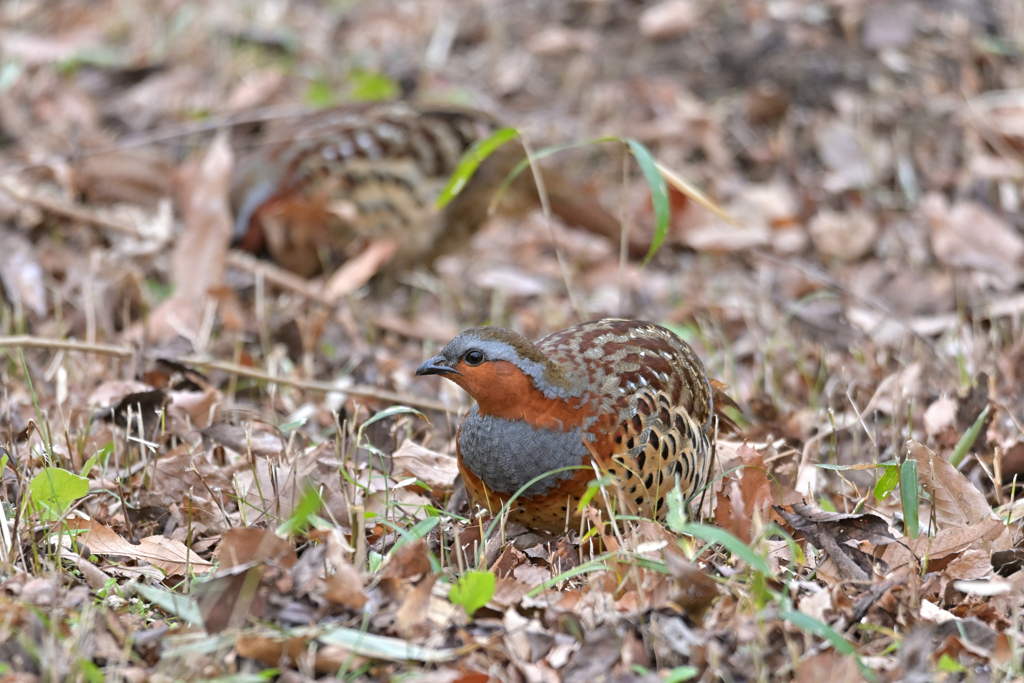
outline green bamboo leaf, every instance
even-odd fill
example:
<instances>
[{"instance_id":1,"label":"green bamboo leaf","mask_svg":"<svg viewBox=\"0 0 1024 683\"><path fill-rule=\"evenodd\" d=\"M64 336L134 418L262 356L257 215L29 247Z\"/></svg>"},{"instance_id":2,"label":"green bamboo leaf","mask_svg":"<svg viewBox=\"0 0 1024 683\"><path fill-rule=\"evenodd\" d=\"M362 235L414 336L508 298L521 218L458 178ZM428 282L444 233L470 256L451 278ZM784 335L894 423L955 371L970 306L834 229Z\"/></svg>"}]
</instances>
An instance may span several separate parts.
<instances>
[{"instance_id":1,"label":"green bamboo leaf","mask_svg":"<svg viewBox=\"0 0 1024 683\"><path fill-rule=\"evenodd\" d=\"M898 464L894 459L886 462L876 463L863 463L852 465L841 465L825 463L818 463L816 466L820 468L836 471L879 469Z\"/></svg>"},{"instance_id":2,"label":"green bamboo leaf","mask_svg":"<svg viewBox=\"0 0 1024 683\"><path fill-rule=\"evenodd\" d=\"M943 653L936 665L936 670L938 671L952 673L961 673L966 671L965 667L946 653Z\"/></svg>"},{"instance_id":3,"label":"green bamboo leaf","mask_svg":"<svg viewBox=\"0 0 1024 683\"><path fill-rule=\"evenodd\" d=\"M337 104L339 98L330 84L321 80L311 82L305 91L305 100L308 105L317 108L323 108Z\"/></svg>"},{"instance_id":4,"label":"green bamboo leaf","mask_svg":"<svg viewBox=\"0 0 1024 683\"><path fill-rule=\"evenodd\" d=\"M900 479L900 495L906 533L910 538L914 539L918 538L919 524L919 501L918 482L919 484L917 461L908 458L901 466Z\"/></svg>"},{"instance_id":5,"label":"green bamboo leaf","mask_svg":"<svg viewBox=\"0 0 1024 683\"><path fill-rule=\"evenodd\" d=\"M669 671L662 680L665 683L683 683L697 677L700 673L700 669L692 666L678 666Z\"/></svg>"},{"instance_id":6,"label":"green bamboo leaf","mask_svg":"<svg viewBox=\"0 0 1024 683\"><path fill-rule=\"evenodd\" d=\"M519 135L518 131L513 128L501 128L482 140L477 141L466 150L437 200L437 208L443 208L456 196L462 191L480 164L498 148Z\"/></svg>"},{"instance_id":7,"label":"green bamboo leaf","mask_svg":"<svg viewBox=\"0 0 1024 683\"><path fill-rule=\"evenodd\" d=\"M113 451L113 443L111 442L96 451L96 453L87 460L83 467L81 474L82 477L87 477L92 468L98 464L105 467L108 460Z\"/></svg>"},{"instance_id":8,"label":"green bamboo leaf","mask_svg":"<svg viewBox=\"0 0 1024 683\"><path fill-rule=\"evenodd\" d=\"M204 622L197 602L193 597L169 591L162 588L140 584L135 584L135 592L151 603L159 607L163 610L184 620L192 626L201 626Z\"/></svg>"},{"instance_id":9,"label":"green bamboo leaf","mask_svg":"<svg viewBox=\"0 0 1024 683\"><path fill-rule=\"evenodd\" d=\"M279 432L285 433L289 432L304 426L307 422L307 418L300 418L300 419L291 421L281 425L279 428Z\"/></svg>"},{"instance_id":10,"label":"green bamboo leaf","mask_svg":"<svg viewBox=\"0 0 1024 683\"><path fill-rule=\"evenodd\" d=\"M981 430L990 411L990 406L986 406L974 423L963 435L955 447L948 461L953 467L958 467L972 446Z\"/></svg>"},{"instance_id":11,"label":"green bamboo leaf","mask_svg":"<svg viewBox=\"0 0 1024 683\"><path fill-rule=\"evenodd\" d=\"M646 265L658 250L666 238L669 221L669 202L667 185L650 151L639 141L630 138L626 141L638 164L649 186L655 211L656 221L655 233L649 251L642 264Z\"/></svg>"},{"instance_id":12,"label":"green bamboo leaf","mask_svg":"<svg viewBox=\"0 0 1024 683\"><path fill-rule=\"evenodd\" d=\"M389 661L443 662L453 660L461 653L457 649L439 649L416 645L403 639L373 634L350 628L343 627L333 628L321 633L307 627L293 630L291 634L315 637L321 642L342 647L355 654L374 659Z\"/></svg>"},{"instance_id":13,"label":"green bamboo leaf","mask_svg":"<svg viewBox=\"0 0 1024 683\"><path fill-rule=\"evenodd\" d=\"M894 465L890 465L885 468L885 471L876 484L873 494L876 500L880 502L898 486L900 478L899 466Z\"/></svg>"}]
</instances>

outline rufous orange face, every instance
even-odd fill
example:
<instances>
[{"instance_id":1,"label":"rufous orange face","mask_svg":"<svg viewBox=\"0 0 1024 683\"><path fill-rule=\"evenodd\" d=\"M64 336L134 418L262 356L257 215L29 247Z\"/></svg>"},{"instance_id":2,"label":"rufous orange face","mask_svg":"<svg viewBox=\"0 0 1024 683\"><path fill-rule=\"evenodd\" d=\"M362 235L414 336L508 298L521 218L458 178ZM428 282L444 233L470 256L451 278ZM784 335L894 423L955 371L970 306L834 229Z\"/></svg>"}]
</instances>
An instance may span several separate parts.
<instances>
[{"instance_id":1,"label":"rufous orange face","mask_svg":"<svg viewBox=\"0 0 1024 683\"><path fill-rule=\"evenodd\" d=\"M461 387L480 404L481 413L512 419L517 419L522 416L513 412L522 412L522 405L530 400L532 392L536 392L530 379L512 363L507 361L492 361L473 366L461 361L454 368L458 374L451 374L446 377Z\"/></svg>"},{"instance_id":2,"label":"rufous orange face","mask_svg":"<svg viewBox=\"0 0 1024 683\"><path fill-rule=\"evenodd\" d=\"M565 430L577 425L580 420L578 407L563 399L553 399L545 397L542 392L535 387L531 378L511 362L498 360L472 366L462 361L454 367L458 374L451 374L446 377L458 385L478 401L482 414L513 420L522 419L537 428Z\"/></svg>"}]
</instances>

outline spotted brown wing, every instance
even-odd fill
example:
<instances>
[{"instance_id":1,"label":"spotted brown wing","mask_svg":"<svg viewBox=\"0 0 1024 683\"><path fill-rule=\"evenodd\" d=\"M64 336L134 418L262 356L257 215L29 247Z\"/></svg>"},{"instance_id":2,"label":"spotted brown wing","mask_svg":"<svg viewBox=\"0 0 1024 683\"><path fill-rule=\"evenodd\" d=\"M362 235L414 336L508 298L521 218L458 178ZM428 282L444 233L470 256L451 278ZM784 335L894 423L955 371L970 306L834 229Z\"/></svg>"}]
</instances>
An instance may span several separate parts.
<instances>
[{"instance_id":1,"label":"spotted brown wing","mask_svg":"<svg viewBox=\"0 0 1024 683\"><path fill-rule=\"evenodd\" d=\"M589 449L603 470L615 476L626 510L647 517L663 517L666 511L664 497L678 480L686 497L701 489L707 480L714 449L713 390L700 361L690 347L670 331L654 324L639 324L634 321L605 320L579 325L541 340L536 346L556 361L573 369L579 380L596 389L584 397L584 405L593 413L587 429Z\"/></svg>"}]
</instances>

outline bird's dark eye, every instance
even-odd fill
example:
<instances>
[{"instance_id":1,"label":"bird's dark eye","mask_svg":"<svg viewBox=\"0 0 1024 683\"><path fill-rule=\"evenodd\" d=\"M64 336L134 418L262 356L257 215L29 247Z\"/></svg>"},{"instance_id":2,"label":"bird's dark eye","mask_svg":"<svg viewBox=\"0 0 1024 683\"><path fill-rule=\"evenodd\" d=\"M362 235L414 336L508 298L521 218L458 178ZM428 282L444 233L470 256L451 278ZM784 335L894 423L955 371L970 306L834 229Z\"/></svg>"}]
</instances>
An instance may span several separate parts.
<instances>
[{"instance_id":1,"label":"bird's dark eye","mask_svg":"<svg viewBox=\"0 0 1024 683\"><path fill-rule=\"evenodd\" d=\"M482 351L474 349L467 352L464 357L464 361L471 366L479 366L484 360L484 355Z\"/></svg>"}]
</instances>

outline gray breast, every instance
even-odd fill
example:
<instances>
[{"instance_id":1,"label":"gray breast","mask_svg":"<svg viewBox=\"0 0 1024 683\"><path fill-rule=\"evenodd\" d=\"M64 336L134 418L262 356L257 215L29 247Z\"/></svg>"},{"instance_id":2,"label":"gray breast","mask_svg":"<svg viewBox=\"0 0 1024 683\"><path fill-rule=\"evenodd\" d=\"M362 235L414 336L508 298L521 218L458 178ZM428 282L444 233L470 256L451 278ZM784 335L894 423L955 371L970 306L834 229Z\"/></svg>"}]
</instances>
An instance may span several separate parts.
<instances>
[{"instance_id":1,"label":"gray breast","mask_svg":"<svg viewBox=\"0 0 1024 683\"><path fill-rule=\"evenodd\" d=\"M565 432L534 428L522 420L514 421L487 415L479 415L479 406L474 406L463 421L458 439L458 443L464 465L494 491L511 495L538 475L564 467L581 465L589 452L584 443L582 431L578 428ZM527 497L543 495L548 492L560 481L575 476L577 469L551 475L530 486L523 495Z\"/></svg>"}]
</instances>

